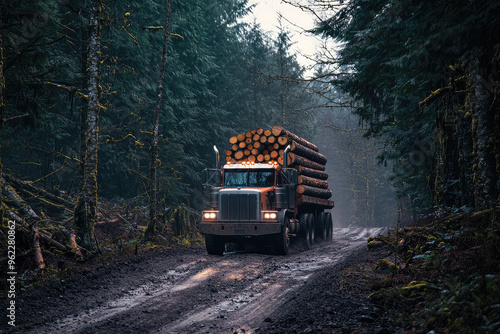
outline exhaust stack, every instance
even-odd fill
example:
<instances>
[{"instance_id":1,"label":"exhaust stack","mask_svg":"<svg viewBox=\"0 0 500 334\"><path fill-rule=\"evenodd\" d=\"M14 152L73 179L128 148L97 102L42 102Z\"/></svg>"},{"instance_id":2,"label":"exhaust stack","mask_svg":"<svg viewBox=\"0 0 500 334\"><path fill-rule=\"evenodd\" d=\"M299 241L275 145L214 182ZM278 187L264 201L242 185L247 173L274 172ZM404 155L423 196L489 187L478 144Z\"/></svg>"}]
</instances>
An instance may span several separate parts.
<instances>
[{"instance_id":1,"label":"exhaust stack","mask_svg":"<svg viewBox=\"0 0 500 334\"><path fill-rule=\"evenodd\" d=\"M290 149L290 145L289 145L285 148L283 156L283 167L284 169L288 168L287 157L288 153Z\"/></svg>"},{"instance_id":2,"label":"exhaust stack","mask_svg":"<svg viewBox=\"0 0 500 334\"><path fill-rule=\"evenodd\" d=\"M219 156L219 152L215 144L213 148L216 156L216 165L215 163L216 169L219 169L220 160Z\"/></svg>"}]
</instances>

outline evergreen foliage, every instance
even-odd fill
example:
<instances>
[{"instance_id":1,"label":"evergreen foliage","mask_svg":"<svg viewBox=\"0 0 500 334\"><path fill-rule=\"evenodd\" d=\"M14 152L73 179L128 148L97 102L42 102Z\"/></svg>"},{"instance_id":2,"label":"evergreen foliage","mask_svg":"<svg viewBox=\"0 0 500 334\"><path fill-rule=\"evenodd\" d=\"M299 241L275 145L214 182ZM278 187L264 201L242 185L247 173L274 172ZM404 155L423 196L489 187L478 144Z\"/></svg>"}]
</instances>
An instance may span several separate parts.
<instances>
[{"instance_id":1,"label":"evergreen foliage","mask_svg":"<svg viewBox=\"0 0 500 334\"><path fill-rule=\"evenodd\" d=\"M398 189L400 198L409 198L416 209L425 209L434 205L453 207L488 207L497 199L499 191L497 181L499 176L500 118L498 96L500 28L499 16L500 4L495 1L456 1L444 0L436 1L382 0L369 1L355 0L349 2L333 16L319 24L314 32L342 43L338 62L349 74L332 78L332 83L361 104L357 110L362 122L370 128L366 136L380 136L388 143L388 149L380 155L381 161L394 160L394 181Z\"/></svg>"},{"instance_id":2,"label":"evergreen foliage","mask_svg":"<svg viewBox=\"0 0 500 334\"><path fill-rule=\"evenodd\" d=\"M215 1L173 0L172 5L172 20L164 89L164 101L160 112L159 165L159 195L164 209L182 204L195 207L202 206L201 171L213 162L213 144L225 148L229 136L244 129L270 126L281 122L282 107L279 96L285 96L287 116L302 121L311 118L298 110L307 103L298 80L303 71L293 56L289 55L290 46L283 31L281 44L276 44L256 25L245 24L241 19L250 11L247 0L219 0ZM6 78L2 96L4 104L0 137L4 172L73 194L79 189L84 151L81 146L80 130L86 114L86 73L88 38L88 21L85 15L90 5L90 1L51 0L47 1L5 1L0 17L2 60L2 78ZM166 2L152 1L104 1L101 22L101 51L99 135L99 154L97 178L99 196L104 198L133 200L137 203L147 203L148 166L152 119L161 59L161 52ZM283 77L292 78L283 85L280 81Z\"/></svg>"}]
</instances>

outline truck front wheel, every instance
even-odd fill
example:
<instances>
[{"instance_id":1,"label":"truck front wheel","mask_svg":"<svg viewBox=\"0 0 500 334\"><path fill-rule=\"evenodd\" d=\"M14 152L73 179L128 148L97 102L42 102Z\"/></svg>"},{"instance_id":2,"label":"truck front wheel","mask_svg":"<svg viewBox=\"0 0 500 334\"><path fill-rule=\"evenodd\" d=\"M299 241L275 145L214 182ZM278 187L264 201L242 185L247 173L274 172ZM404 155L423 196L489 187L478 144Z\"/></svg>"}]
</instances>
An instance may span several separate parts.
<instances>
[{"instance_id":1,"label":"truck front wheel","mask_svg":"<svg viewBox=\"0 0 500 334\"><path fill-rule=\"evenodd\" d=\"M205 239L206 247L208 254L215 255L223 255L225 248L225 243L223 239L219 236L215 235L205 235Z\"/></svg>"},{"instance_id":2,"label":"truck front wheel","mask_svg":"<svg viewBox=\"0 0 500 334\"><path fill-rule=\"evenodd\" d=\"M289 229L286 223L282 226L282 230L281 233L277 236L275 252L280 255L286 255L290 252L289 251L290 242Z\"/></svg>"}]
</instances>

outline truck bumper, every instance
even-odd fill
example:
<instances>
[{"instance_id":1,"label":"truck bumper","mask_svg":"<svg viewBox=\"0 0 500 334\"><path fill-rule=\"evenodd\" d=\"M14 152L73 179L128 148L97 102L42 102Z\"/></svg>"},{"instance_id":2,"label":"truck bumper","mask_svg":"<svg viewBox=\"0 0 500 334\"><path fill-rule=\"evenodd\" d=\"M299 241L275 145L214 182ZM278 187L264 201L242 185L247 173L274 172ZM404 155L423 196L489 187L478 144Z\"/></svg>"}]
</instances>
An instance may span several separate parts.
<instances>
[{"instance_id":1,"label":"truck bumper","mask_svg":"<svg viewBox=\"0 0 500 334\"><path fill-rule=\"evenodd\" d=\"M223 236L260 236L279 233L281 232L281 224L277 222L243 222L245 223L237 222L206 222L202 221L199 227L200 232L204 234L218 235Z\"/></svg>"}]
</instances>

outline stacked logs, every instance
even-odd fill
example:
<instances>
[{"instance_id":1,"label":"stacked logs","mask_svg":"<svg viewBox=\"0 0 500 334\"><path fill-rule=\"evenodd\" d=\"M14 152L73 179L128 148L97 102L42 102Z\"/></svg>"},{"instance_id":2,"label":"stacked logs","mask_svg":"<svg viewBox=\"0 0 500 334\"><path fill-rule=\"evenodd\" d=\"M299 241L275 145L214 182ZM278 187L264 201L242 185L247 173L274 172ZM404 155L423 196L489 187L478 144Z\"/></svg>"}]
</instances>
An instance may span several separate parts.
<instances>
[{"instance_id":1,"label":"stacked logs","mask_svg":"<svg viewBox=\"0 0 500 334\"><path fill-rule=\"evenodd\" d=\"M275 161L283 166L285 148L290 145L287 162L288 167L294 167L298 172L298 184L297 191L299 194L326 199L331 198L331 192L328 188L328 173L325 172L325 166L327 162L327 158L320 153L317 146L279 126L275 125L271 130L265 130L261 128L255 129L230 137L229 141L231 148L226 151L226 162L231 163L236 163L246 161L258 163L266 163L271 161Z\"/></svg>"}]
</instances>

